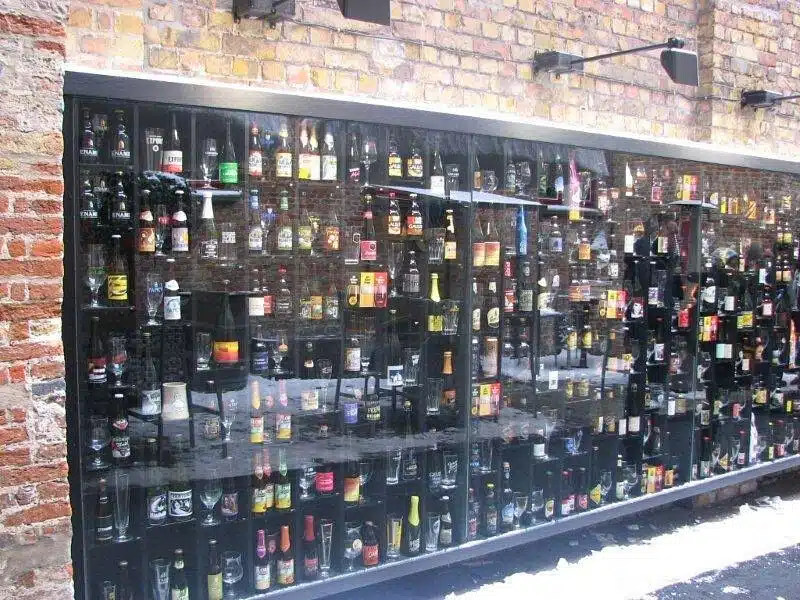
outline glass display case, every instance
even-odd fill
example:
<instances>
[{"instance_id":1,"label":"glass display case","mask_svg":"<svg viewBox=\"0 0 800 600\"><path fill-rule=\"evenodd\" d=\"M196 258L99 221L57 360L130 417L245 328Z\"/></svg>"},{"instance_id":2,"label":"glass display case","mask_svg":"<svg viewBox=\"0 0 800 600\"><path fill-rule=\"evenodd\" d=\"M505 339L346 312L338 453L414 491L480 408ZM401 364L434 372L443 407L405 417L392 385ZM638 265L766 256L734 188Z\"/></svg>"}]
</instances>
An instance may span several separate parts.
<instances>
[{"instance_id":1,"label":"glass display case","mask_svg":"<svg viewBox=\"0 0 800 600\"><path fill-rule=\"evenodd\" d=\"M67 295L74 299L66 335L70 398L71 478L81 551L76 577L85 598L245 598L290 587L320 597L340 575L428 558L480 539L506 535L799 452L797 365L797 179L791 175L548 143L345 120L68 96L66 121Z\"/></svg>"}]
</instances>

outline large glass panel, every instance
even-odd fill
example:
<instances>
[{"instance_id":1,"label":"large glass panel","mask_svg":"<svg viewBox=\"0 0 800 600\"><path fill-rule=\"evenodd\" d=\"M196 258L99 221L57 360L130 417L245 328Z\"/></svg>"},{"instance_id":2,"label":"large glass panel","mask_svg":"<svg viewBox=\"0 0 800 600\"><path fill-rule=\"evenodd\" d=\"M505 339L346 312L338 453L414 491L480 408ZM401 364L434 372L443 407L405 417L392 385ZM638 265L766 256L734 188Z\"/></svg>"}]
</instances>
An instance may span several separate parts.
<instances>
[{"instance_id":1,"label":"large glass panel","mask_svg":"<svg viewBox=\"0 0 800 600\"><path fill-rule=\"evenodd\" d=\"M77 308L76 430L69 433L80 452L79 474L87 596L134 596L247 597L443 550L478 538L499 535L795 453L800 445L797 411L797 179L785 175L585 148L319 118L105 101L71 99L70 185Z\"/></svg>"}]
</instances>

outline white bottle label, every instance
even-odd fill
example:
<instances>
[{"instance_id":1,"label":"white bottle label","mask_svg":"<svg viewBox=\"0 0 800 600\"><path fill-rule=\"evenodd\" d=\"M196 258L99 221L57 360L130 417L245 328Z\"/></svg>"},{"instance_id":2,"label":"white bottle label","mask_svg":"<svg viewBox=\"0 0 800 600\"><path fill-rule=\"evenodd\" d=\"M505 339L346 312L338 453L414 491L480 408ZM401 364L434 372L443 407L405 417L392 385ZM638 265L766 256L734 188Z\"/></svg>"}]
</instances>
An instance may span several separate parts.
<instances>
[{"instance_id":1,"label":"white bottle label","mask_svg":"<svg viewBox=\"0 0 800 600\"><path fill-rule=\"evenodd\" d=\"M180 296L165 296L164 301L164 319L170 321L181 320L181 309Z\"/></svg>"},{"instance_id":2,"label":"white bottle label","mask_svg":"<svg viewBox=\"0 0 800 600\"><path fill-rule=\"evenodd\" d=\"M179 173L183 171L182 160L182 151L178 150L164 150L162 154L162 161L161 170L165 172L174 173Z\"/></svg>"},{"instance_id":3,"label":"white bottle label","mask_svg":"<svg viewBox=\"0 0 800 600\"><path fill-rule=\"evenodd\" d=\"M261 317L265 316L265 309L264 296L260 295L256 296L250 296L248 299L248 312L249 316L254 317Z\"/></svg>"},{"instance_id":4,"label":"white bottle label","mask_svg":"<svg viewBox=\"0 0 800 600\"><path fill-rule=\"evenodd\" d=\"M169 513L171 517L189 517L193 514L192 497L192 491L191 488L183 491L168 491Z\"/></svg>"},{"instance_id":5,"label":"white bottle label","mask_svg":"<svg viewBox=\"0 0 800 600\"><path fill-rule=\"evenodd\" d=\"M141 414L150 416L161 414L162 410L162 405L161 388L153 390L143 390L140 392L141 406Z\"/></svg>"}]
</instances>

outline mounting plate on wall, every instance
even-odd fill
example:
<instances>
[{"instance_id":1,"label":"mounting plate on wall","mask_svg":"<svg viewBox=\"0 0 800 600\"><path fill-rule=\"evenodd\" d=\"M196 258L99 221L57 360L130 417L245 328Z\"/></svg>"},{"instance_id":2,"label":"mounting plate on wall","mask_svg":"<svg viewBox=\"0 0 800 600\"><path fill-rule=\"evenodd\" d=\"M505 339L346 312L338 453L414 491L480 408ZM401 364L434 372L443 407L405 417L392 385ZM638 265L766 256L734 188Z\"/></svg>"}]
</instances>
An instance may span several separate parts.
<instances>
[{"instance_id":1,"label":"mounting plate on wall","mask_svg":"<svg viewBox=\"0 0 800 600\"><path fill-rule=\"evenodd\" d=\"M281 20L293 17L295 13L295 0L234 0L233 5L233 13L234 19L237 23L242 19L264 19L268 21L273 28Z\"/></svg>"}]
</instances>

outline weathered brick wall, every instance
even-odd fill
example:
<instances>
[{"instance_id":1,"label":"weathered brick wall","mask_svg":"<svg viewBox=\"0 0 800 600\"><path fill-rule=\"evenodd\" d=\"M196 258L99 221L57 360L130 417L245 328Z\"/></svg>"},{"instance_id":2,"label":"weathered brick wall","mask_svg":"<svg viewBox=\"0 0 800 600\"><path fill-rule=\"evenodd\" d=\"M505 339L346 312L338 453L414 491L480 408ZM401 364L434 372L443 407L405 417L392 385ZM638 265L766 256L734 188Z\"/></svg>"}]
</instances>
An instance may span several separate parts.
<instances>
[{"instance_id":1,"label":"weathered brick wall","mask_svg":"<svg viewBox=\"0 0 800 600\"><path fill-rule=\"evenodd\" d=\"M30 599L46 597L69 598L72 593L70 551L71 529L66 457L64 395L64 371L61 340L63 185L61 162L62 148L62 65L65 57L67 3L59 0L5 0L0 3L0 221L0 598Z\"/></svg>"}]
</instances>

